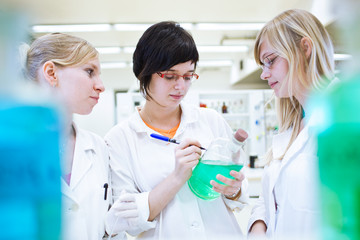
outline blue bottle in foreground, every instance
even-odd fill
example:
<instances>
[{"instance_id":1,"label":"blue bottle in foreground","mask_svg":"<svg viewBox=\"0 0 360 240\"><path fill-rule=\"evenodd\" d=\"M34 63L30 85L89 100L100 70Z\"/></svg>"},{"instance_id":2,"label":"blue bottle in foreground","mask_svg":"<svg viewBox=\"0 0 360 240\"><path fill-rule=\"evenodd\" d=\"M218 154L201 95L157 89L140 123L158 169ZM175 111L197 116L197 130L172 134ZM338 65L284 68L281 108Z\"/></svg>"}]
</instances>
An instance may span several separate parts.
<instances>
[{"instance_id":1,"label":"blue bottle in foreground","mask_svg":"<svg viewBox=\"0 0 360 240\"><path fill-rule=\"evenodd\" d=\"M0 173L0 210L1 214L0 221L0 239L60 239L61 227L61 212L60 169L59 152L60 126L58 113L51 107L39 105L30 105L7 98L0 98Z\"/></svg>"}]
</instances>

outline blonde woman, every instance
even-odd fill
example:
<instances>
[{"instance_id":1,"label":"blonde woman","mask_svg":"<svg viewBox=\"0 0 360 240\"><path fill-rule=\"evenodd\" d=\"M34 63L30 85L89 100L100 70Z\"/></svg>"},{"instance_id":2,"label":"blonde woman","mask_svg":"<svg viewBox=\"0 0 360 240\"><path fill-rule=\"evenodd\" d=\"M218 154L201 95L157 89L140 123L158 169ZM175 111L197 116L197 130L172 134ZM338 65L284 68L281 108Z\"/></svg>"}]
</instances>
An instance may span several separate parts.
<instances>
[{"instance_id":1,"label":"blonde woman","mask_svg":"<svg viewBox=\"0 0 360 240\"><path fill-rule=\"evenodd\" d=\"M61 148L63 152L68 154L62 154L62 180L61 178L63 213L63 239L72 240L97 240L102 239L105 233L104 219L110 204L111 197L109 175L109 157L106 145L100 137L90 132L78 128L70 118L66 124L64 131L65 139L64 144ZM104 90L104 86L100 77L100 66L97 50L85 40L66 34L55 33L42 36L35 40L27 51L26 56L25 68L27 76L45 87L49 87L53 94L58 96L66 113L70 116L74 113L85 115L90 113L99 100L100 95Z\"/></svg>"},{"instance_id":2,"label":"blonde woman","mask_svg":"<svg viewBox=\"0 0 360 240\"><path fill-rule=\"evenodd\" d=\"M262 195L253 210L249 223L249 235L272 237L276 239L282 238L289 239L297 238L302 239L316 238L316 233L319 214L319 209L317 205L317 167L316 142L309 126L311 119L307 114L307 100L311 91L319 91L325 88L334 77L333 46L328 33L318 19L309 12L302 10L289 10L282 13L266 24L257 36L254 52L256 61L262 68L261 79L268 81L269 85L274 91L276 97L279 125L279 133L273 139L273 144L267 155L268 164L264 172L262 186Z\"/></svg>"}]
</instances>

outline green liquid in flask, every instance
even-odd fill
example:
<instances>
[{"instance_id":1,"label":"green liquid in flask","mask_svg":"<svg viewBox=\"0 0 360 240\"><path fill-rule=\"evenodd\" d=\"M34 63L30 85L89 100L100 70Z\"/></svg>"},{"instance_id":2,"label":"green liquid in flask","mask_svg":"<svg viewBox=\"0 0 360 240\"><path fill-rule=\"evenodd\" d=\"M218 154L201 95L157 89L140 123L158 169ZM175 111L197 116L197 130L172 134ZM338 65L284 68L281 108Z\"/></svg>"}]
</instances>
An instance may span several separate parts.
<instances>
[{"instance_id":1,"label":"green liquid in flask","mask_svg":"<svg viewBox=\"0 0 360 240\"><path fill-rule=\"evenodd\" d=\"M210 183L211 179L221 184L225 184L216 179L216 174L220 174L228 178L234 179L230 174L230 170L240 171L243 165L231 164L227 164L222 161L206 160L202 160L200 159L199 163L194 169L191 177L188 181L188 185L192 192L198 197L204 200L211 200L215 199L220 196L220 193L214 191L212 186Z\"/></svg>"}]
</instances>

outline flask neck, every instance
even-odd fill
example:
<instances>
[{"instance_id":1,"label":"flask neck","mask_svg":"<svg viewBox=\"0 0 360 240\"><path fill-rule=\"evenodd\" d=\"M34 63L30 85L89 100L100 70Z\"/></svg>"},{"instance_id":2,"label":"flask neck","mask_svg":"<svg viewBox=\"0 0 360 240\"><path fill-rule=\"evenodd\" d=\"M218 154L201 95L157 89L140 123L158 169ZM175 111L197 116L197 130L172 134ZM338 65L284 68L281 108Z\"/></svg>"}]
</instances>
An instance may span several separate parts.
<instances>
[{"instance_id":1,"label":"flask neck","mask_svg":"<svg viewBox=\"0 0 360 240\"><path fill-rule=\"evenodd\" d=\"M245 145L245 141L247 140L240 142L242 141L238 141L234 136L231 138L231 143L235 146L237 146L239 148Z\"/></svg>"},{"instance_id":2,"label":"flask neck","mask_svg":"<svg viewBox=\"0 0 360 240\"><path fill-rule=\"evenodd\" d=\"M239 141L234 137L233 136L229 142L229 150L234 153L239 152L242 147L243 145L244 147L244 142L241 142Z\"/></svg>"}]
</instances>

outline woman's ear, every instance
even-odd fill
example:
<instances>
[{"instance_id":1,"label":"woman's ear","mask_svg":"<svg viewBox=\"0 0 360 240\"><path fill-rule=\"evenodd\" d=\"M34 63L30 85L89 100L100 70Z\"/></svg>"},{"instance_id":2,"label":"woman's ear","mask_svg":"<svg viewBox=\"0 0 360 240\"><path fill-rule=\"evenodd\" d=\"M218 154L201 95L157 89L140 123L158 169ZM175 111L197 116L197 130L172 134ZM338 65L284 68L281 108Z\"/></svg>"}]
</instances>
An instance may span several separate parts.
<instances>
[{"instance_id":1,"label":"woman's ear","mask_svg":"<svg viewBox=\"0 0 360 240\"><path fill-rule=\"evenodd\" d=\"M45 79L52 87L56 87L58 84L57 72L57 68L53 62L52 61L48 61L43 64L42 72Z\"/></svg>"},{"instance_id":2,"label":"woman's ear","mask_svg":"<svg viewBox=\"0 0 360 240\"><path fill-rule=\"evenodd\" d=\"M312 43L310 39L311 38L305 37L304 36L301 40L300 45L301 49L302 49L304 54L307 59L309 58L312 52Z\"/></svg>"}]
</instances>

